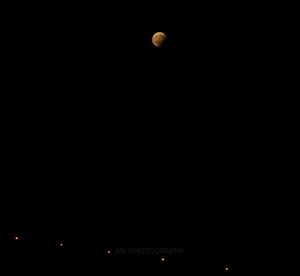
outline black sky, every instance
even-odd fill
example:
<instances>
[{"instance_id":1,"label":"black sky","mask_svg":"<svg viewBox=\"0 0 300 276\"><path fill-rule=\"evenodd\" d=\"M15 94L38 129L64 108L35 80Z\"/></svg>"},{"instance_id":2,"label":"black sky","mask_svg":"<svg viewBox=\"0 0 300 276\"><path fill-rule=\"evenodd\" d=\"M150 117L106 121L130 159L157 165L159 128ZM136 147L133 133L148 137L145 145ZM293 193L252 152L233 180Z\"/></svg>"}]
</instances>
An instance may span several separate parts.
<instances>
[{"instance_id":1,"label":"black sky","mask_svg":"<svg viewBox=\"0 0 300 276\"><path fill-rule=\"evenodd\" d=\"M8 37L5 55L5 78L7 82L7 100L5 104L5 120L4 169L6 181L3 205L4 231L6 237L19 231L32 238L37 249L43 247L37 237L48 243L61 239L68 241L74 247L74 240L79 247L71 252L86 250L89 256L97 257L97 243L108 246L117 246L121 244L182 245L188 248L195 259L201 256L203 264L208 264L207 271L220 269L224 262L236 263L240 270L248 265L249 259L262 232L258 230L260 220L255 209L262 203L256 196L256 207L252 200L255 193L245 155L252 150L245 143L243 127L251 115L245 116L250 104L247 100L248 91L242 95L240 90L242 43L237 36L241 29L236 20L238 16L230 1L169 3L158 1L144 1L140 3L94 3L74 1L43 1L43 4L15 6L7 30ZM159 50L151 44L152 33L163 30L169 38Z\"/></svg>"}]
</instances>

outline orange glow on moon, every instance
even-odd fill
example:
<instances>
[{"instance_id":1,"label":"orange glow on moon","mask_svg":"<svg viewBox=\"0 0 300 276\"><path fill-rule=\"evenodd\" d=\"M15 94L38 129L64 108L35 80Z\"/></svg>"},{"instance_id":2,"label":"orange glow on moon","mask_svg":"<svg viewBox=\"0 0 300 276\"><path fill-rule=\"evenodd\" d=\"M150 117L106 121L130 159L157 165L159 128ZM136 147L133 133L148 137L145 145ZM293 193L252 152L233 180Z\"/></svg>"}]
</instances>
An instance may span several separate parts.
<instances>
[{"instance_id":1,"label":"orange glow on moon","mask_svg":"<svg viewBox=\"0 0 300 276\"><path fill-rule=\"evenodd\" d=\"M161 32L157 32L153 35L152 40L152 42L154 46L159 48L160 47L162 46L165 41L167 37L165 33Z\"/></svg>"}]
</instances>

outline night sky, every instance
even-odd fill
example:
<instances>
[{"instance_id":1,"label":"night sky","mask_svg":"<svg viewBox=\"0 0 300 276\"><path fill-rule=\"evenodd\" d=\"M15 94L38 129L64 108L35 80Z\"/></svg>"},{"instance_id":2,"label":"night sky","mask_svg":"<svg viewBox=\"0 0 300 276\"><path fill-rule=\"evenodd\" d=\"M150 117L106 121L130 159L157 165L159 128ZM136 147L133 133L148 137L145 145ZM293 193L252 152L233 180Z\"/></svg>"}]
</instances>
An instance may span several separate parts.
<instances>
[{"instance_id":1,"label":"night sky","mask_svg":"<svg viewBox=\"0 0 300 276\"><path fill-rule=\"evenodd\" d=\"M244 275L264 275L268 265L265 255L268 247L267 210L262 208L264 200L256 177L263 165L262 156L253 163L248 157L255 155L258 137L251 131L251 121L254 115L247 112L254 106L248 87L241 79L248 74L242 64L255 56L253 52L244 57L243 41L239 40L241 15L230 0L216 1L149 1L112 3L114 2L64 1L42 1L38 4L12 4L7 13L9 19L5 22L4 79L7 92L3 104L3 121L1 205L1 248L4 258L0 267L0 275L73 275L77 272L82 275L215 275L227 274ZM152 34L163 31L168 37L160 49L151 43Z\"/></svg>"}]
</instances>

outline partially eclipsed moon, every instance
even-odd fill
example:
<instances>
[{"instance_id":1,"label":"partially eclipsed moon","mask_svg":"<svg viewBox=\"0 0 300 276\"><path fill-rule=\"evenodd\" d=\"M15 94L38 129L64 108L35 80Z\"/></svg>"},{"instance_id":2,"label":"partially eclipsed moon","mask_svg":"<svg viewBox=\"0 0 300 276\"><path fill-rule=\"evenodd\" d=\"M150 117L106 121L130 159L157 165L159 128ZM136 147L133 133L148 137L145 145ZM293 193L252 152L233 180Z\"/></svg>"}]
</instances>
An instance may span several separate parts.
<instances>
[{"instance_id":1,"label":"partially eclipsed moon","mask_svg":"<svg viewBox=\"0 0 300 276\"><path fill-rule=\"evenodd\" d=\"M165 41L167 37L165 33L162 32L158 32L154 34L152 38L152 44L153 42L154 46L159 47L161 47L164 42Z\"/></svg>"}]
</instances>

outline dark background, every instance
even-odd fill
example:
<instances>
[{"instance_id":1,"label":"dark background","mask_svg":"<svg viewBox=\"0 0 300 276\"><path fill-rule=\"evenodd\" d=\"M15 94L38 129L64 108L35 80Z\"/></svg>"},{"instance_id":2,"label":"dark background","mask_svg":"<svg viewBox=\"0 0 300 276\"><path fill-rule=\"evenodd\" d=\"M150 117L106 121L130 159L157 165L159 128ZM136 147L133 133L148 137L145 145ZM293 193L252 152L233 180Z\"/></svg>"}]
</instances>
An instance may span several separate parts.
<instances>
[{"instance_id":1,"label":"dark background","mask_svg":"<svg viewBox=\"0 0 300 276\"><path fill-rule=\"evenodd\" d=\"M203 271L212 274L224 272L223 266L228 263L233 273L243 275L263 272L267 265L264 251L268 246L268 219L265 215L268 211L264 206L264 192L257 179L264 162L257 155L260 138L251 130L260 110L249 80L255 58L255 45L245 19L250 14L228 1L212 1L173 3L154 1L139 3L99 3L72 1L44 1L39 4L16 4L7 10L3 58L3 77L6 88L3 104L3 177L1 238L7 259L6 265L1 268L6 275L22 272L68 274L78 271L90 276L104 270L136 271L141 268L140 273L161 273ZM127 258L107 258L105 249L123 247L185 247L188 253L163 267L155 260ZM162 48L155 48L150 41L155 31L163 31L169 36ZM16 245L12 238L16 235L22 236L22 242ZM60 239L66 244L62 251L56 247Z\"/></svg>"}]
</instances>

